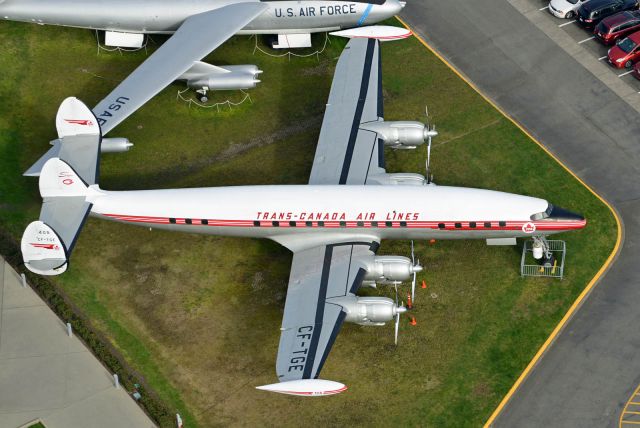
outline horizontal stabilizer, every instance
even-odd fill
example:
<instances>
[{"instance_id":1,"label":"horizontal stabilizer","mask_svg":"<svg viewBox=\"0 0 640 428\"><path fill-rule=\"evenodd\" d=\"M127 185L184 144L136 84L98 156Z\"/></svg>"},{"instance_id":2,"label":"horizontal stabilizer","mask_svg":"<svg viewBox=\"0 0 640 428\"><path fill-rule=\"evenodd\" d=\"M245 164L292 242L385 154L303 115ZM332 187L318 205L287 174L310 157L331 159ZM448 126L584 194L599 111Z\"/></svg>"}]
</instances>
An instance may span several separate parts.
<instances>
[{"instance_id":1,"label":"horizontal stabilizer","mask_svg":"<svg viewBox=\"0 0 640 428\"><path fill-rule=\"evenodd\" d=\"M65 247L55 231L42 221L34 221L28 225L23 235L21 243L21 249L25 266L32 272L43 275L57 275L66 271L67 267L67 257Z\"/></svg>"},{"instance_id":2,"label":"horizontal stabilizer","mask_svg":"<svg viewBox=\"0 0 640 428\"><path fill-rule=\"evenodd\" d=\"M334 395L345 391L348 388L344 384L333 381L318 379L302 379L255 387L257 389L290 395L314 397L319 396Z\"/></svg>"},{"instance_id":3,"label":"horizontal stabilizer","mask_svg":"<svg viewBox=\"0 0 640 428\"><path fill-rule=\"evenodd\" d=\"M331 35L339 36L349 38L364 38L377 39L381 41L388 41L408 38L411 34L411 32L405 28L392 26L382 26L376 25L374 26L358 27L339 31L331 32Z\"/></svg>"}]
</instances>

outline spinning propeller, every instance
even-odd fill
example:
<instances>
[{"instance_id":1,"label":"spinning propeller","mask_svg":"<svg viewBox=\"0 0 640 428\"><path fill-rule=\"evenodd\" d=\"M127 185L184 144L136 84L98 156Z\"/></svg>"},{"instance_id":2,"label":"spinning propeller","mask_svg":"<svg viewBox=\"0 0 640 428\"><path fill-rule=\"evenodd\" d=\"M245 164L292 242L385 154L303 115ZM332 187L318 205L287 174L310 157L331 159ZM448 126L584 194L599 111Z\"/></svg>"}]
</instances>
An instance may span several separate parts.
<instances>
[{"instance_id":1,"label":"spinning propeller","mask_svg":"<svg viewBox=\"0 0 640 428\"><path fill-rule=\"evenodd\" d=\"M423 270L422 265L421 267L419 260L416 264L414 250L414 243L411 239L411 250L412 270L413 274L411 292L411 302L415 305L415 293L416 281L417 273Z\"/></svg>"},{"instance_id":2,"label":"spinning propeller","mask_svg":"<svg viewBox=\"0 0 640 428\"><path fill-rule=\"evenodd\" d=\"M404 301L402 306L398 306L398 294L397 281L394 285L395 289L395 327L394 344L397 345L398 341L399 326L400 316L401 313L405 313L407 310L405 306L404 305Z\"/></svg>"},{"instance_id":3,"label":"spinning propeller","mask_svg":"<svg viewBox=\"0 0 640 428\"><path fill-rule=\"evenodd\" d=\"M432 176L430 169L430 159L432 138L438 135L435 125L432 126L429 122L429 117L428 106L425 105L425 110L426 118L425 129L424 134L427 139L427 150L426 171L426 175L427 183L431 183Z\"/></svg>"}]
</instances>

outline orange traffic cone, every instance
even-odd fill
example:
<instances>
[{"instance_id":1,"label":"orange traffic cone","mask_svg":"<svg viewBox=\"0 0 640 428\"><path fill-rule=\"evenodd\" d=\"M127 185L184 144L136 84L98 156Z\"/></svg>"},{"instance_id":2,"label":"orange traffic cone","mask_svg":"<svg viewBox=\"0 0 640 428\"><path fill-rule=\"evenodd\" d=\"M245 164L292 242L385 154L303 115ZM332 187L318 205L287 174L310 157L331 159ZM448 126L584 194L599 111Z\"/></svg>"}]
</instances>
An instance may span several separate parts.
<instances>
[{"instance_id":1,"label":"orange traffic cone","mask_svg":"<svg viewBox=\"0 0 640 428\"><path fill-rule=\"evenodd\" d=\"M426 289L427 287L426 281L424 280L423 279L422 284L421 288L423 289Z\"/></svg>"},{"instance_id":2,"label":"orange traffic cone","mask_svg":"<svg viewBox=\"0 0 640 428\"><path fill-rule=\"evenodd\" d=\"M412 309L413 307L411 298L411 294L409 293L408 292L407 299L407 307L408 309Z\"/></svg>"},{"instance_id":3,"label":"orange traffic cone","mask_svg":"<svg viewBox=\"0 0 640 428\"><path fill-rule=\"evenodd\" d=\"M429 244L435 244L436 242L436 240L435 239L431 239L429 242L431 243Z\"/></svg>"},{"instance_id":4,"label":"orange traffic cone","mask_svg":"<svg viewBox=\"0 0 640 428\"><path fill-rule=\"evenodd\" d=\"M410 316L410 325L412 326L416 326L417 324L417 322L414 316Z\"/></svg>"}]
</instances>

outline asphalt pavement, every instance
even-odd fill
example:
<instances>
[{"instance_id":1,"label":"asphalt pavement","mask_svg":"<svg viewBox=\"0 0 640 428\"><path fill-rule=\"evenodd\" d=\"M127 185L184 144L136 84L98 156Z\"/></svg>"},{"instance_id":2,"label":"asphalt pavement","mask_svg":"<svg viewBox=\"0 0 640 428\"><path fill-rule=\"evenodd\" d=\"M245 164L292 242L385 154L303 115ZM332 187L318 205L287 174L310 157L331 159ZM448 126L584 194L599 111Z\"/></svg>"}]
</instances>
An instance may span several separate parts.
<instances>
[{"instance_id":1,"label":"asphalt pavement","mask_svg":"<svg viewBox=\"0 0 640 428\"><path fill-rule=\"evenodd\" d=\"M534 369L513 396L493 424L502 427L595 427L617 426L621 410L640 382L640 269L640 218L640 114L611 89L512 6L504 0L449 0L445 1L415 0L409 2L401 14L402 18L455 67L617 209L624 226L624 240L618 258Z\"/></svg>"},{"instance_id":2,"label":"asphalt pavement","mask_svg":"<svg viewBox=\"0 0 640 428\"><path fill-rule=\"evenodd\" d=\"M64 324L36 294L30 287L22 287L19 275L0 257L0 428L13 428L26 426L35 421L42 421L47 428L95 428L130 427L143 428L155 426L124 389L115 387L113 377L77 338L68 336Z\"/></svg>"}]
</instances>

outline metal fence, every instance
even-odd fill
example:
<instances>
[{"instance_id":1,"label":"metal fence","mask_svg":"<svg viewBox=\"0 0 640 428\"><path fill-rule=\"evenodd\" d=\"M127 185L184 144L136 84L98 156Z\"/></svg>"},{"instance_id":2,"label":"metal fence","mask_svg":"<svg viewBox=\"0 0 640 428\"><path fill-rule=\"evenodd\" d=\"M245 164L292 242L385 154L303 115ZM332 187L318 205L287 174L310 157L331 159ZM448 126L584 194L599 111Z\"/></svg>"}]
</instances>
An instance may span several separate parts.
<instances>
[{"instance_id":1,"label":"metal fence","mask_svg":"<svg viewBox=\"0 0 640 428\"><path fill-rule=\"evenodd\" d=\"M537 260L533 258L533 240L528 240L524 243L521 261L521 276L544 277L563 278L565 257L566 253L566 246L565 241L557 240L547 240L548 247L554 257L554 262L552 266L544 266L539 264Z\"/></svg>"}]
</instances>

